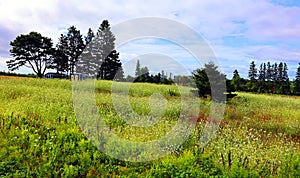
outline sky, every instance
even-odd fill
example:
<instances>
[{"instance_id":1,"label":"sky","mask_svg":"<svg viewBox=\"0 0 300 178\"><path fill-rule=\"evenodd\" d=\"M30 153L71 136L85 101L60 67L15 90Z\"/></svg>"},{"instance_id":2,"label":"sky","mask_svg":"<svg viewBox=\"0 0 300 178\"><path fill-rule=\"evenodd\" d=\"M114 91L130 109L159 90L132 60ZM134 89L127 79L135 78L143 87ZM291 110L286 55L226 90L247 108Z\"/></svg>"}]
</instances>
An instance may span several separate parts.
<instances>
[{"instance_id":1,"label":"sky","mask_svg":"<svg viewBox=\"0 0 300 178\"><path fill-rule=\"evenodd\" d=\"M11 47L9 43L21 34L27 34L32 31L36 31L45 36L52 38L55 45L61 33L66 33L71 24L80 29L82 34L86 35L88 28L97 30L102 20L107 19L112 26L135 18L154 17L165 18L183 24L192 29L204 40L216 56L222 71L230 78L236 68L242 77L247 77L250 62L254 60L258 66L264 62L286 62L289 68L289 75L292 80L295 75L300 59L300 0L294 0L208 0L189 0L185 1L173 0L153 0L149 1L131 0L124 1L116 0L105 1L93 0L80 1L76 0L10 0L0 2L0 71L8 71L5 61L11 58L9 51ZM124 66L130 66L126 72L131 75L136 59L141 60L141 65L149 67L150 71L155 72L163 69L167 71L172 68L173 75L183 74L179 71L189 72L202 66L188 50L183 48L180 44L173 43L164 39L150 38L132 40L116 48L120 53L120 58ZM32 73L32 69L20 68L16 73ZM141 30L147 27L137 26Z\"/></svg>"}]
</instances>

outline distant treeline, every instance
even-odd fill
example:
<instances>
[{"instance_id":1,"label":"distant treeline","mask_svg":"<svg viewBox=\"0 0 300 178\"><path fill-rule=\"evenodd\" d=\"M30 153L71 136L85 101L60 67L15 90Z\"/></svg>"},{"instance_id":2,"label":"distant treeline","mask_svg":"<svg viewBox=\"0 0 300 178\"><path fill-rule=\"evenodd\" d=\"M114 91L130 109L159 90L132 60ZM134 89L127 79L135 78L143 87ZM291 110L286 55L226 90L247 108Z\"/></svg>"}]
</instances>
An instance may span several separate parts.
<instances>
[{"instance_id":1,"label":"distant treeline","mask_svg":"<svg viewBox=\"0 0 300 178\"><path fill-rule=\"evenodd\" d=\"M37 75L33 74L20 74L16 73L4 72L0 71L0 75L5 76L13 76L22 77L26 77L37 78Z\"/></svg>"},{"instance_id":2,"label":"distant treeline","mask_svg":"<svg viewBox=\"0 0 300 178\"><path fill-rule=\"evenodd\" d=\"M271 64L270 62L265 63L261 63L257 69L257 67L254 61L252 61L249 68L248 75L248 79L241 78L237 70L234 71L232 80L228 81L227 87L230 87L234 91L243 91L261 93L287 94L300 95L300 62L298 69L297 67L296 75L295 79L290 79L288 75L288 68L287 64L282 62L278 63Z\"/></svg>"}]
</instances>

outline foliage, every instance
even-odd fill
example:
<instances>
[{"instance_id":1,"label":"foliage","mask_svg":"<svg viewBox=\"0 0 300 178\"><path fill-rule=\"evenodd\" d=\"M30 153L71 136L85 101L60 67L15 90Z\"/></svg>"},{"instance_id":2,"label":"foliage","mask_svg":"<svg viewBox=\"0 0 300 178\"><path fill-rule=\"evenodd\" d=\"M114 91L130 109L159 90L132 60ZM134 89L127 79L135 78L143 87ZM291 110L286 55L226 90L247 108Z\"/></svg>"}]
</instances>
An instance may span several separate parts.
<instances>
[{"instance_id":1,"label":"foliage","mask_svg":"<svg viewBox=\"0 0 300 178\"><path fill-rule=\"evenodd\" d=\"M10 51L12 56L16 58L8 61L7 60L7 65L9 70L13 71L18 69L23 66L25 66L31 68L36 75L41 78L44 74L47 68L51 68L52 61L53 59L54 49L52 48L53 44L51 39L46 37L43 37L40 33L36 32L31 32L29 33L30 34L17 36L15 40L9 44L13 47Z\"/></svg>"},{"instance_id":2,"label":"foliage","mask_svg":"<svg viewBox=\"0 0 300 178\"><path fill-rule=\"evenodd\" d=\"M194 80L198 89L198 92L199 96L203 97L203 96L215 94L223 94L227 90L222 86L223 82L225 86L226 79L225 75L220 72L218 68L214 63L210 62L211 63L205 64L203 69L197 69L192 73L193 75Z\"/></svg>"}]
</instances>

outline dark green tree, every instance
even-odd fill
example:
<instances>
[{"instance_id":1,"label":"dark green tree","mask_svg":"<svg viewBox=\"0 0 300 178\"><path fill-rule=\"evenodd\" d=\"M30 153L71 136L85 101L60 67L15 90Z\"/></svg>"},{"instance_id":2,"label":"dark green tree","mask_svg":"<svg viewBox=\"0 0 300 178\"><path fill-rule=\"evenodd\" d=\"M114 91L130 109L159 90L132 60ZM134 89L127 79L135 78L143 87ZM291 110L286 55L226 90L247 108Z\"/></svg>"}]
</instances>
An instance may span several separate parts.
<instances>
[{"instance_id":1,"label":"dark green tree","mask_svg":"<svg viewBox=\"0 0 300 178\"><path fill-rule=\"evenodd\" d=\"M91 76L96 76L101 64L93 54L93 49L96 47L93 40L94 40L95 36L94 33L90 27L89 29L86 36L85 37L85 48L82 52L78 59L78 61L76 67L76 72L78 73L85 74Z\"/></svg>"},{"instance_id":2,"label":"dark green tree","mask_svg":"<svg viewBox=\"0 0 300 178\"><path fill-rule=\"evenodd\" d=\"M290 88L291 90L290 86L290 83L288 75L288 68L286 63L284 63L283 68L283 77L282 90L282 94L286 94L290 93Z\"/></svg>"},{"instance_id":3,"label":"dark green tree","mask_svg":"<svg viewBox=\"0 0 300 178\"><path fill-rule=\"evenodd\" d=\"M272 68L273 68L272 80L274 81L274 82L278 80L278 66L276 62L275 63Z\"/></svg>"},{"instance_id":4,"label":"dark green tree","mask_svg":"<svg viewBox=\"0 0 300 178\"><path fill-rule=\"evenodd\" d=\"M118 80L122 80L124 77L124 73L121 65L122 65L119 59L119 53L115 50L113 50L105 59L102 64L100 68L99 74L99 78L106 80L114 80L112 79Z\"/></svg>"},{"instance_id":5,"label":"dark green tree","mask_svg":"<svg viewBox=\"0 0 300 178\"><path fill-rule=\"evenodd\" d=\"M138 78L139 78L141 74L141 69L140 62L138 59L137 62L135 72L135 77Z\"/></svg>"},{"instance_id":6,"label":"dark green tree","mask_svg":"<svg viewBox=\"0 0 300 178\"><path fill-rule=\"evenodd\" d=\"M268 62L267 65L266 78L268 82L272 81L273 77L273 68L270 62Z\"/></svg>"},{"instance_id":7,"label":"dark green tree","mask_svg":"<svg viewBox=\"0 0 300 178\"><path fill-rule=\"evenodd\" d=\"M252 61L249 68L248 75L248 76L250 80L247 84L248 91L256 92L258 88L257 85L258 85L257 82L257 70L256 66L255 61Z\"/></svg>"},{"instance_id":8,"label":"dark green tree","mask_svg":"<svg viewBox=\"0 0 300 178\"><path fill-rule=\"evenodd\" d=\"M298 66L295 78L294 87L294 92L295 94L300 95L300 64L299 62L299 66Z\"/></svg>"},{"instance_id":9,"label":"dark green tree","mask_svg":"<svg viewBox=\"0 0 300 178\"><path fill-rule=\"evenodd\" d=\"M99 78L102 79L112 80L114 78L118 71L120 71L120 72L117 77L120 77L124 74L121 74L123 70L122 65L119 59L119 53L114 49L115 47L115 37L111 31L110 26L108 20L103 20L98 30L96 39L98 47L100 47L96 53L97 60L101 61L101 65L99 71Z\"/></svg>"},{"instance_id":10,"label":"dark green tree","mask_svg":"<svg viewBox=\"0 0 300 178\"><path fill-rule=\"evenodd\" d=\"M92 43L92 41L95 36L95 35L92 29L90 28L89 27L87 34L87 36L85 36L85 43L86 47L91 41Z\"/></svg>"},{"instance_id":11,"label":"dark green tree","mask_svg":"<svg viewBox=\"0 0 300 178\"><path fill-rule=\"evenodd\" d=\"M241 86L241 78L237 69L235 69L233 73L233 77L231 81L231 85L233 86L233 90L236 91L240 91L242 89Z\"/></svg>"},{"instance_id":12,"label":"dark green tree","mask_svg":"<svg viewBox=\"0 0 300 178\"><path fill-rule=\"evenodd\" d=\"M47 69L52 67L54 51L53 44L51 39L43 36L39 33L35 32L31 32L29 33L30 34L17 36L15 40L10 43L12 47L11 51L10 49L11 56L15 58L6 62L9 70L13 71L19 69L21 66L25 66L30 68L36 73L38 77L42 78L43 77L46 70Z\"/></svg>"},{"instance_id":13,"label":"dark green tree","mask_svg":"<svg viewBox=\"0 0 300 178\"><path fill-rule=\"evenodd\" d=\"M53 63L52 65L53 69L56 69L57 73L61 73L68 72L69 66L69 59L67 55L67 51L68 43L67 38L66 36L61 34L60 39L59 37L58 45L57 43L56 48Z\"/></svg>"},{"instance_id":14,"label":"dark green tree","mask_svg":"<svg viewBox=\"0 0 300 178\"><path fill-rule=\"evenodd\" d=\"M75 26L71 26L68 30L67 37L66 35L68 46L67 44L66 55L68 56L69 66L70 75L74 74L75 70L75 67L77 63L78 59L82 52L85 47L85 46L80 30L77 30Z\"/></svg>"},{"instance_id":15,"label":"dark green tree","mask_svg":"<svg viewBox=\"0 0 300 178\"><path fill-rule=\"evenodd\" d=\"M252 61L250 65L249 72L248 71L248 76L251 81L256 81L257 75L257 70L256 66L255 61Z\"/></svg>"},{"instance_id":16,"label":"dark green tree","mask_svg":"<svg viewBox=\"0 0 300 178\"><path fill-rule=\"evenodd\" d=\"M192 72L194 80L198 89L198 95L202 97L206 95L214 95L215 99L219 100L224 95L225 89L226 76L219 71L217 66L215 66L215 64L211 62L205 64L203 69L196 69L196 70ZM213 88L214 90L211 89Z\"/></svg>"},{"instance_id":17,"label":"dark green tree","mask_svg":"<svg viewBox=\"0 0 300 178\"><path fill-rule=\"evenodd\" d=\"M263 62L260 66L258 81L259 83L259 92L267 92L266 89L267 91L266 87L267 89L266 80L266 64L264 63Z\"/></svg>"}]
</instances>

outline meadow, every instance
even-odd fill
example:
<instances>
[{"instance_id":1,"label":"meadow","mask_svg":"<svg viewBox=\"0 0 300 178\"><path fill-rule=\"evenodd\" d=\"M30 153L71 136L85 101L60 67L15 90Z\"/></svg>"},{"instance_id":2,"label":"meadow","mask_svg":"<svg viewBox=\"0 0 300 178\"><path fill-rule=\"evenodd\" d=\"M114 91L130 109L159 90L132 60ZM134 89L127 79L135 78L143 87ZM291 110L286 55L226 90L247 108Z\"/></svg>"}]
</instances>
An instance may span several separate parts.
<instances>
[{"instance_id":1,"label":"meadow","mask_svg":"<svg viewBox=\"0 0 300 178\"><path fill-rule=\"evenodd\" d=\"M156 160L144 162L134 162L117 159L97 149L85 135L85 130L79 126L74 110L72 94L72 82L67 80L38 79L0 76L0 177L206 177L210 176L219 177L300 177L300 97L264 94L241 93L227 102L223 119L215 136L208 144L202 147L198 141L209 116L211 102L209 98L203 99L197 98L196 101L199 105L199 112L196 116L197 124L188 138L170 154ZM96 106L99 114L107 127L121 138L133 141L144 142L159 139L172 129L180 117L182 98L189 97L191 88L172 85L163 85L135 83L130 86L126 83L118 83L113 90L120 94L124 88L130 88L128 93L131 108L141 117L134 115L125 115L132 119L132 123L145 123L149 122L145 116L152 112L151 108L155 108L158 114L154 119L155 124L148 127L133 126L122 120L122 115L114 104L111 81L97 81L95 89ZM105 152L113 154L126 154L133 149L125 145L120 145L112 140L106 143ZM152 104L157 100L163 100L162 105L158 107ZM154 98L153 93L159 93Z\"/></svg>"}]
</instances>

